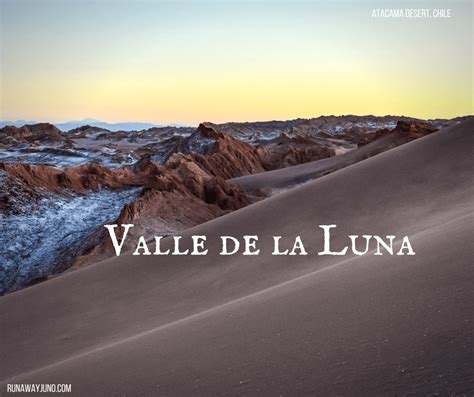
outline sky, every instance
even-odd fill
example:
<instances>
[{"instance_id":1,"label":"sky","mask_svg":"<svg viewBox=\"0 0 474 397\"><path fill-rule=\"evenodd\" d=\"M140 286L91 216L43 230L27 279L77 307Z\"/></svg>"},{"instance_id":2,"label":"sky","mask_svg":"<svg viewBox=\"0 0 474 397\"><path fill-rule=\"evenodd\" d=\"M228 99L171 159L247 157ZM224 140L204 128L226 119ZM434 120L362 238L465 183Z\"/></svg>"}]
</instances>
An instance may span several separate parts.
<instances>
[{"instance_id":1,"label":"sky","mask_svg":"<svg viewBox=\"0 0 474 397\"><path fill-rule=\"evenodd\" d=\"M1 25L0 32L1 120L29 120L58 122L89 117L110 122L129 121L192 124L207 121L220 122L235 121L278 120L347 114L404 115L423 118L447 118L473 113L472 83L473 79L472 1L217 1L7 0L0 0ZM451 18L372 18L372 10L378 8L451 8Z\"/></svg>"}]
</instances>

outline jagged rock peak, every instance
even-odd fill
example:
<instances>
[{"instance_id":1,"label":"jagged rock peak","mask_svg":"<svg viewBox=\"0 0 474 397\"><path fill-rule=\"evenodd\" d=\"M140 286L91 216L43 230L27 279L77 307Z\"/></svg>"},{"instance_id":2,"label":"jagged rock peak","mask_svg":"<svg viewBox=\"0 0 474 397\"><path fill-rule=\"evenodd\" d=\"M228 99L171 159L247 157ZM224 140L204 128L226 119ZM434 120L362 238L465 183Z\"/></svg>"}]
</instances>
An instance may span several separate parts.
<instances>
[{"instance_id":1,"label":"jagged rock peak","mask_svg":"<svg viewBox=\"0 0 474 397\"><path fill-rule=\"evenodd\" d=\"M208 122L204 122L200 124L199 123L198 129L199 133L205 138L210 138L215 139L222 138L225 136L224 135L215 124Z\"/></svg>"}]
</instances>

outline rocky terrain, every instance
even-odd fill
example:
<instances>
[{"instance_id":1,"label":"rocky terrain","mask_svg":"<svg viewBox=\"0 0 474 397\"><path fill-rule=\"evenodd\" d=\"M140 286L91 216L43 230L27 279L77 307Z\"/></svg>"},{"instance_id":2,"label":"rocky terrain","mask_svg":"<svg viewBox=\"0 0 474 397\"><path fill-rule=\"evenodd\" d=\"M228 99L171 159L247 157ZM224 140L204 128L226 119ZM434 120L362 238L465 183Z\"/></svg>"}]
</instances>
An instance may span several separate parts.
<instances>
[{"instance_id":1,"label":"rocky terrain","mask_svg":"<svg viewBox=\"0 0 474 397\"><path fill-rule=\"evenodd\" d=\"M92 263L112 255L112 247L103 225L109 223L134 223L131 235L170 235L243 207L261 199L269 193L259 188L247 189L229 180L330 158L358 150L376 140L389 136L398 138L364 154L365 158L435 131L441 126L455 124L461 120L439 120L427 122L401 117L380 117L332 116L306 120L280 121L256 123L230 123L219 125L203 122L198 128L178 127L161 127L138 131L112 131L87 125L65 132L48 123L21 126L7 126L0 130L0 221L2 229L0 240L0 293L5 293L44 279L55 273Z\"/></svg>"},{"instance_id":2,"label":"rocky terrain","mask_svg":"<svg viewBox=\"0 0 474 397\"><path fill-rule=\"evenodd\" d=\"M135 163L147 155L152 156L153 161L164 164L171 155L178 152L196 152L205 155L212 145L212 139L203 139L193 127L155 127L138 131L110 131L103 128L86 125L67 131L62 131L52 124L41 123L18 127L6 126L0 129L0 161L48 165L58 168L70 167L88 163L101 164L111 168ZM228 123L216 125L220 131L240 141L259 147L264 147L275 153L274 164L276 168L313 160L310 153L302 154L307 146L315 146L328 150L327 154L338 154L354 149L359 145L374 139L372 135L381 130L389 130L394 129L398 121L421 121L414 118L390 116L379 117L373 116L323 116L312 119L300 119L285 121L253 122L245 123ZM467 117L448 120L430 120L426 121L439 129L460 122ZM281 164L278 156L285 159Z\"/></svg>"}]
</instances>

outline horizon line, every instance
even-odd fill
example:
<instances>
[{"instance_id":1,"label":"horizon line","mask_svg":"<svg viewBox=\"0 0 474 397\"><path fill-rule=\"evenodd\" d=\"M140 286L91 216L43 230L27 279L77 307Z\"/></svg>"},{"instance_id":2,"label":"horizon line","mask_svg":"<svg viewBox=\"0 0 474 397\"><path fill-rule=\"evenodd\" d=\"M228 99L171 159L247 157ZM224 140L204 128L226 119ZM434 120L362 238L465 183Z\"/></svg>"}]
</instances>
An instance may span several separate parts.
<instances>
[{"instance_id":1,"label":"horizon line","mask_svg":"<svg viewBox=\"0 0 474 397\"><path fill-rule=\"evenodd\" d=\"M380 117L402 117L428 121L429 120L450 120L465 117L474 116L474 113L470 114L461 114L451 117L434 117L424 118L401 114L365 114L348 113L344 114L323 114L311 117L298 117L283 119L259 119L240 121L229 120L227 121L212 121L205 119L196 123L183 123L175 121L171 122L167 122L160 121L156 122L152 121L133 120L111 121L87 117L80 119L70 119L63 121L37 120L25 118L15 119L0 119L0 123L10 123L25 122L24 126L28 123L36 124L43 123L55 124L76 123L85 122L84 126L91 122L97 122L109 124L123 124L127 123L148 124L152 124L158 126L174 126L195 127L202 123L207 122L215 124L240 123L259 123L283 121L304 120L309 120L328 117Z\"/></svg>"}]
</instances>

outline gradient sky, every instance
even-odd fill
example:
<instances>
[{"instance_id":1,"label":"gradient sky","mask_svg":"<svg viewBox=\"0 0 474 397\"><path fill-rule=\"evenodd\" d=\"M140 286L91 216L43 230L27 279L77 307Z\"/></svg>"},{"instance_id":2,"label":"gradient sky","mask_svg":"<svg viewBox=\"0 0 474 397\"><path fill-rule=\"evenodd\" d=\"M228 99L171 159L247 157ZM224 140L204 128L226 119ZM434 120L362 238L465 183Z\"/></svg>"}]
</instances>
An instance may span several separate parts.
<instances>
[{"instance_id":1,"label":"gradient sky","mask_svg":"<svg viewBox=\"0 0 474 397\"><path fill-rule=\"evenodd\" d=\"M424 118L451 117L473 113L472 1L419 2L407 1L338 1L237 1L231 2L161 1L1 0L1 119L6 120L24 119L56 122L91 117L111 122L128 121L195 124L205 120L216 122L303 118L332 114L401 114ZM452 19L371 19L372 8L428 8L452 8Z\"/></svg>"}]
</instances>

